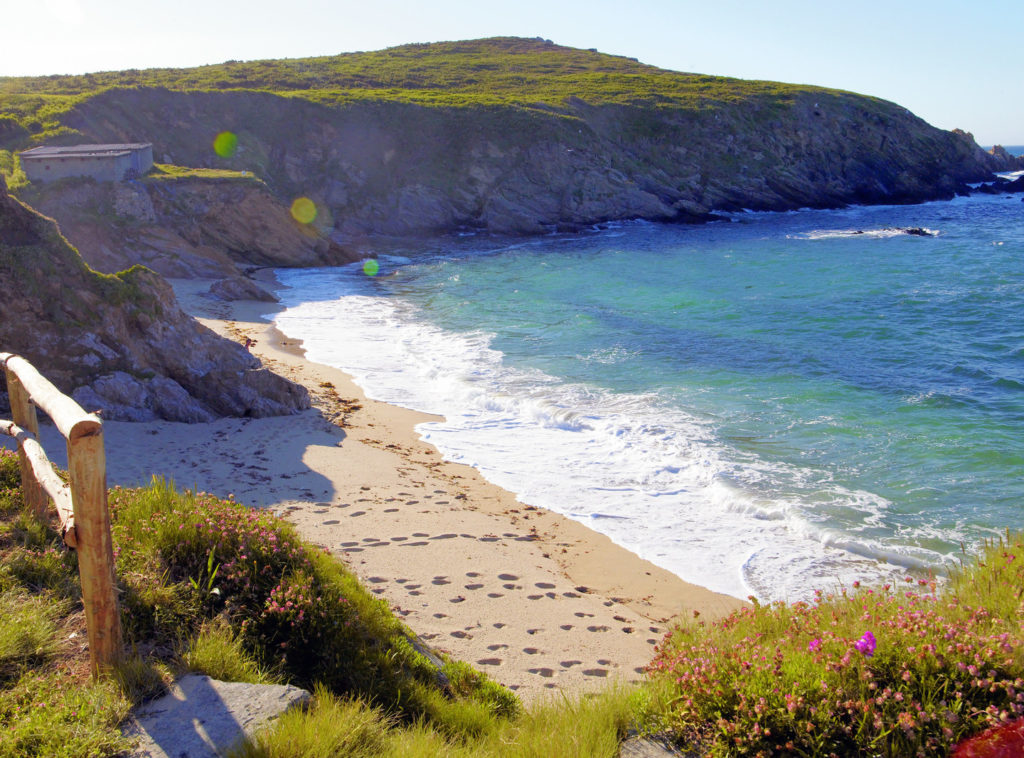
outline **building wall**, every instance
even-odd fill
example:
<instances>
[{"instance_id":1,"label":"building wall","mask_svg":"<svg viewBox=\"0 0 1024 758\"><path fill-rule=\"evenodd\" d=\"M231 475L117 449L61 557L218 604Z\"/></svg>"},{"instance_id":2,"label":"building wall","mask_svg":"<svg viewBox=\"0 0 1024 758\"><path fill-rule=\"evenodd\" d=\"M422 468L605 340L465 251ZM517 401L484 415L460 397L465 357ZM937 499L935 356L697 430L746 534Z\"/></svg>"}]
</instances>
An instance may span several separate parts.
<instances>
[{"instance_id":1,"label":"building wall","mask_svg":"<svg viewBox=\"0 0 1024 758\"><path fill-rule=\"evenodd\" d=\"M76 156L37 158L22 157L21 164L29 180L42 182L71 177L90 177L102 181L123 181L130 170L134 170L135 176L141 176L150 170L153 164L152 147L147 147L126 155L112 156Z\"/></svg>"}]
</instances>

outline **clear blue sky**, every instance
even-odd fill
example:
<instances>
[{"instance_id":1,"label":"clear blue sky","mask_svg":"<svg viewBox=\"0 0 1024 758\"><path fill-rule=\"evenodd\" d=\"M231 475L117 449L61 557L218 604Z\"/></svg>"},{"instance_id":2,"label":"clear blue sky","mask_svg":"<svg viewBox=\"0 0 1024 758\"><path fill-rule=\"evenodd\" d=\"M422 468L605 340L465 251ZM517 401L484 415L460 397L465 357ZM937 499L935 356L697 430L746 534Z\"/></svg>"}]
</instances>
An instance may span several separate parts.
<instances>
[{"instance_id":1,"label":"clear blue sky","mask_svg":"<svg viewBox=\"0 0 1024 758\"><path fill-rule=\"evenodd\" d=\"M1024 93L1019 35L1024 31L1024 0L846 0L529 0L495 3L484 0L167 0L0 0L0 75L33 75L159 67L184 67L225 61L324 55L360 50L374 50L400 44L504 35L548 38L559 44L633 57L647 63L674 70L822 85L874 95L900 103L938 127L972 130L980 144L1024 144Z\"/></svg>"}]
</instances>

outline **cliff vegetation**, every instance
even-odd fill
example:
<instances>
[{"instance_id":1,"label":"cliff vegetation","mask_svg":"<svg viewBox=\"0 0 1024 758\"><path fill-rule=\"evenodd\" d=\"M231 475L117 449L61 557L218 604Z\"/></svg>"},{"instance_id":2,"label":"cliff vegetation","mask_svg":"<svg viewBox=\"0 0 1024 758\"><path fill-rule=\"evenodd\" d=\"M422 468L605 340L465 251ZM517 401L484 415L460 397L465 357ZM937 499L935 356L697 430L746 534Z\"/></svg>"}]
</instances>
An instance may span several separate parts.
<instances>
[{"instance_id":1,"label":"cliff vegetation","mask_svg":"<svg viewBox=\"0 0 1024 758\"><path fill-rule=\"evenodd\" d=\"M833 89L666 71L626 58L529 39L494 39L402 46L382 51L293 60L233 62L190 69L162 69L0 80L0 148L10 150L45 142L152 141L159 162L255 172L285 204L300 196L313 199L335 238L357 242L366 234L415 235L469 228L517 235L575 229L607 221L639 218L666 221L704 220L716 211L840 206L848 203L911 202L952 196L966 182L987 179L998 164L966 134L938 131L896 104ZM212 141L224 131L235 135L232 151L215 153Z\"/></svg>"}]
</instances>

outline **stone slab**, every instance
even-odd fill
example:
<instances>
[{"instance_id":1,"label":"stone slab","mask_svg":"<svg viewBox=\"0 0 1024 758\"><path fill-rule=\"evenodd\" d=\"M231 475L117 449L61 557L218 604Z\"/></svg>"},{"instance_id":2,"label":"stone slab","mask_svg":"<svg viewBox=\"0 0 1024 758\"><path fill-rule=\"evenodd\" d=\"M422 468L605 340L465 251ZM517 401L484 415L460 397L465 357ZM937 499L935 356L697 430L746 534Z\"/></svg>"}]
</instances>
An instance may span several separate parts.
<instances>
[{"instance_id":1,"label":"stone slab","mask_svg":"<svg viewBox=\"0 0 1024 758\"><path fill-rule=\"evenodd\" d=\"M218 758L245 736L249 736L290 708L307 703L311 696L308 691L292 686L220 682L203 675L190 674L176 681L167 694L138 708L123 732L126 736L139 738L138 746L129 754L134 758Z\"/></svg>"}]
</instances>

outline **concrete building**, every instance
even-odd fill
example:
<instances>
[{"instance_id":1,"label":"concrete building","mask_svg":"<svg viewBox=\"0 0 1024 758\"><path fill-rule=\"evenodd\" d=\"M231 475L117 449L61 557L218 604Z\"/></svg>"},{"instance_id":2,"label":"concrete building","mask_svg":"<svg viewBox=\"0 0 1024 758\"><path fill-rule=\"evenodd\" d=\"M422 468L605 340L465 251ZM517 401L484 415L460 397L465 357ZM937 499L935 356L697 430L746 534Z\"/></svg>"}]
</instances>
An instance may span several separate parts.
<instances>
[{"instance_id":1,"label":"concrete building","mask_svg":"<svg viewBox=\"0 0 1024 758\"><path fill-rule=\"evenodd\" d=\"M153 166L152 143L135 143L129 144L86 145L59 147L42 146L21 152L19 156L22 168L29 180L42 182L69 177L85 176L104 181L121 181L143 175Z\"/></svg>"}]
</instances>

